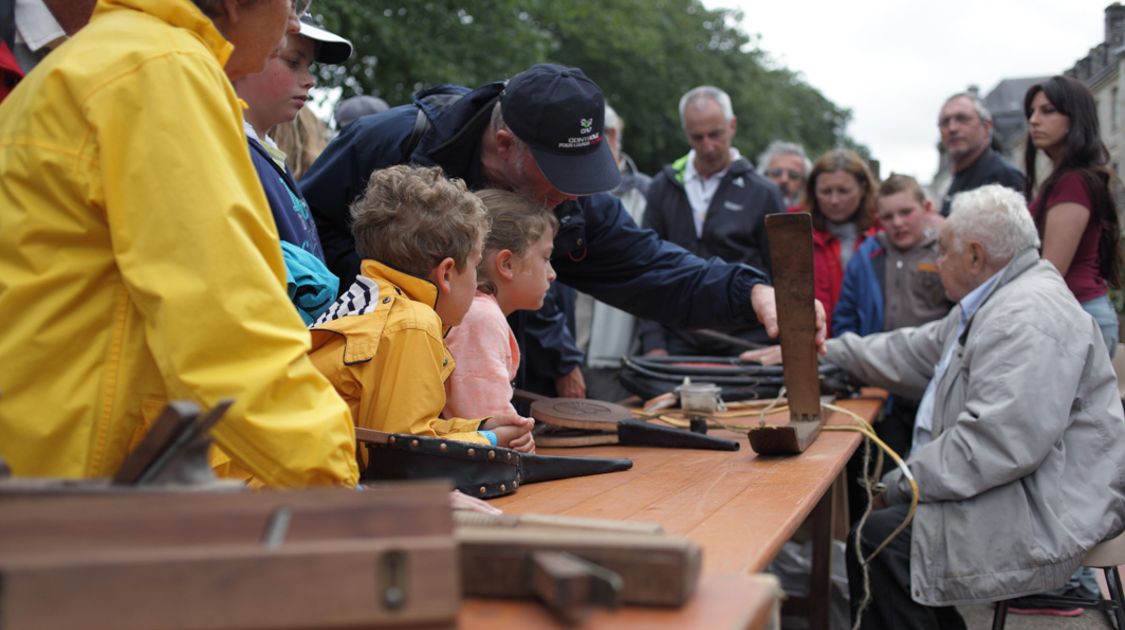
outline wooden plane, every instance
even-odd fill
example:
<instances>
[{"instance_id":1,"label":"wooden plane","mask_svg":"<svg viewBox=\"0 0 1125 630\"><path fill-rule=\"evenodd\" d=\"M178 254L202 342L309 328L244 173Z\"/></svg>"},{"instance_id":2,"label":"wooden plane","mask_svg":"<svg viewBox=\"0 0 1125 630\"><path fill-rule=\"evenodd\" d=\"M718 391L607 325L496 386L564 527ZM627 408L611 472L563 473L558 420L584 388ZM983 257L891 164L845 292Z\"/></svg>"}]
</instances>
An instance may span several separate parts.
<instances>
[{"instance_id":1,"label":"wooden plane","mask_svg":"<svg viewBox=\"0 0 1125 630\"><path fill-rule=\"evenodd\" d=\"M780 340L783 358L783 375L790 411L790 422L785 425L763 425L748 431L751 448L758 454L769 455L799 454L808 448L818 435L824 423L820 400L820 387L815 340L816 330L811 217L806 213L786 213L766 216L766 225L770 248Z\"/></svg>"}]
</instances>

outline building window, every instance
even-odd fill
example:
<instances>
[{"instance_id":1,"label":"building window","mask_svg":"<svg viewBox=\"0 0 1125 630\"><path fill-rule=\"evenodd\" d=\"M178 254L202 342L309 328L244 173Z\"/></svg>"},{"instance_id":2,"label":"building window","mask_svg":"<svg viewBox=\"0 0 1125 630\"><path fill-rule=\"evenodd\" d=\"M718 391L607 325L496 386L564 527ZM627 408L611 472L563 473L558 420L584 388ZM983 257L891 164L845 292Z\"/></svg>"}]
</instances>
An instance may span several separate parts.
<instances>
[{"instance_id":1,"label":"building window","mask_svg":"<svg viewBox=\"0 0 1125 630\"><path fill-rule=\"evenodd\" d=\"M1118 87L1114 86L1111 91L1111 96L1110 127L1113 132L1117 132L1118 120Z\"/></svg>"}]
</instances>

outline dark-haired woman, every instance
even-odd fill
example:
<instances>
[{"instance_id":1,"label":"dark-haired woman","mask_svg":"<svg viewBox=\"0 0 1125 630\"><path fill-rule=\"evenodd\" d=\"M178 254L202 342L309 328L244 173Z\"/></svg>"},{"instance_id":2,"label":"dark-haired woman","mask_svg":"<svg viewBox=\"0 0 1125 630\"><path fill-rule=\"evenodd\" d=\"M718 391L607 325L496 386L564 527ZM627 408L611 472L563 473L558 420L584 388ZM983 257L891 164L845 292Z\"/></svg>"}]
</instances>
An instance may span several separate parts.
<instances>
[{"instance_id":1,"label":"dark-haired woman","mask_svg":"<svg viewBox=\"0 0 1125 630\"><path fill-rule=\"evenodd\" d=\"M1098 323L1110 354L1114 352L1119 336L1117 316L1107 294L1109 287L1120 287L1119 225L1110 183L1113 176L1108 166L1108 153L1100 137L1096 107L1093 97L1083 84L1068 77L1056 76L1031 87L1025 95L1024 107L1029 127L1025 164L1028 198L1032 199L1036 185L1035 160L1039 151L1044 152L1054 166L1029 205L1042 239L1042 256L1056 266L1082 306Z\"/></svg>"},{"instance_id":2,"label":"dark-haired woman","mask_svg":"<svg viewBox=\"0 0 1125 630\"><path fill-rule=\"evenodd\" d=\"M1108 287L1120 287L1119 229L1116 208L1110 186L1112 174L1108 167L1108 151L1101 140L1095 102L1087 88L1077 80L1062 76L1055 76L1028 89L1023 102L1029 129L1025 155L1026 195L1031 201L1029 209L1035 219L1042 243L1042 256L1055 265L1081 305L1097 321L1110 356L1114 354L1119 335L1116 313L1108 297ZM1093 570L1083 567L1075 572L1061 589L1048 594L1099 597ZM1058 609L1020 598L1010 603L1010 611L1062 615L1078 614L1082 608ZM1051 160L1052 170L1036 192L1037 181L1035 163L1040 150Z\"/></svg>"}]
</instances>

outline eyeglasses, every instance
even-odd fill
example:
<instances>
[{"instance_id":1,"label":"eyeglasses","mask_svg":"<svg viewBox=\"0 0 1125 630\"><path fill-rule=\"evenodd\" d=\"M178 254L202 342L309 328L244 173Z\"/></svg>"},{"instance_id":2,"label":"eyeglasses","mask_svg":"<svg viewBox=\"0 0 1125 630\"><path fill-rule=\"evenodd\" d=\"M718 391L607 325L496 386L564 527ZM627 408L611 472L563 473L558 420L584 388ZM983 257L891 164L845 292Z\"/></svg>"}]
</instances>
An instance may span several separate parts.
<instances>
[{"instance_id":1,"label":"eyeglasses","mask_svg":"<svg viewBox=\"0 0 1125 630\"><path fill-rule=\"evenodd\" d=\"M943 117L939 119L939 128L947 128L954 122L963 126L971 123L974 119L973 115L965 113L961 113L955 115Z\"/></svg>"},{"instance_id":2,"label":"eyeglasses","mask_svg":"<svg viewBox=\"0 0 1125 630\"><path fill-rule=\"evenodd\" d=\"M311 0L290 0L291 9L296 16L300 17L310 10Z\"/></svg>"},{"instance_id":3,"label":"eyeglasses","mask_svg":"<svg viewBox=\"0 0 1125 630\"><path fill-rule=\"evenodd\" d=\"M767 171L767 175L772 178L780 178L784 175L786 175L788 179L795 180L799 180L803 179L803 173L791 169L775 168Z\"/></svg>"}]
</instances>

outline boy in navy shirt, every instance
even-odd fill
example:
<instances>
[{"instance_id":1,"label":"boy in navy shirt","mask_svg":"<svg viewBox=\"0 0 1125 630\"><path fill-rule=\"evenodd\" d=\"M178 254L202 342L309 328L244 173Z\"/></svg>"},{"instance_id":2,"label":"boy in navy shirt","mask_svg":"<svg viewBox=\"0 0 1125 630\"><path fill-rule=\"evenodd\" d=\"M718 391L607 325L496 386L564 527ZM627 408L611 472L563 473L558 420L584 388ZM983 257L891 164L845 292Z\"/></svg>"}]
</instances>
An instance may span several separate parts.
<instances>
[{"instance_id":1,"label":"boy in navy shirt","mask_svg":"<svg viewBox=\"0 0 1125 630\"><path fill-rule=\"evenodd\" d=\"M244 122L252 160L270 205L280 238L286 266L289 297L308 325L335 300L340 281L326 267L319 237L308 207L285 160L286 156L267 134L276 125L293 121L307 101L309 90L316 84L310 70L311 63L341 63L350 56L353 47L347 40L313 25L307 13L302 19L300 33L287 35L285 45L277 55L269 60L263 72L245 77L234 83L236 92L246 103Z\"/></svg>"}]
</instances>

